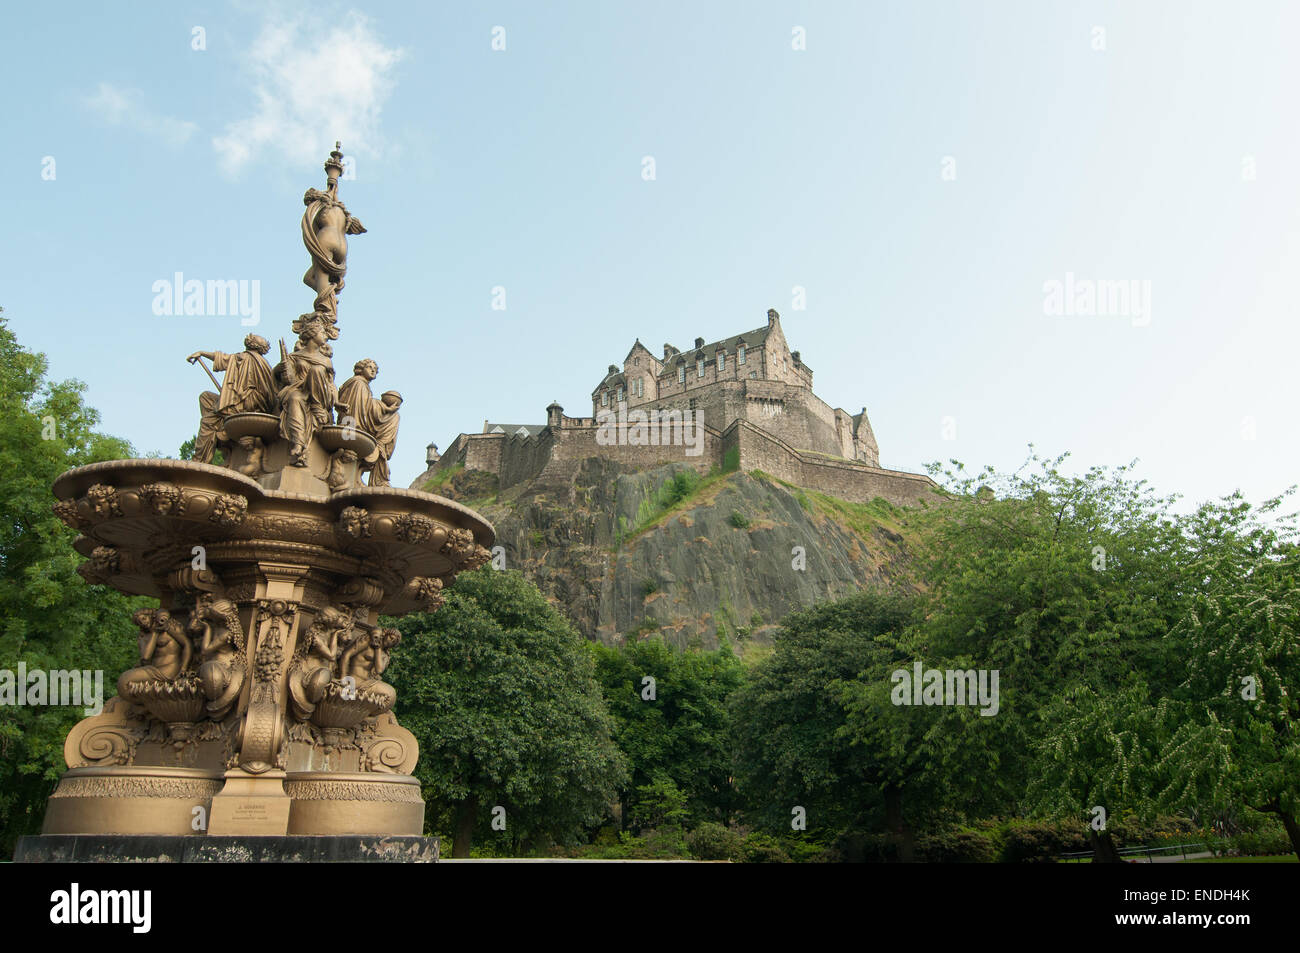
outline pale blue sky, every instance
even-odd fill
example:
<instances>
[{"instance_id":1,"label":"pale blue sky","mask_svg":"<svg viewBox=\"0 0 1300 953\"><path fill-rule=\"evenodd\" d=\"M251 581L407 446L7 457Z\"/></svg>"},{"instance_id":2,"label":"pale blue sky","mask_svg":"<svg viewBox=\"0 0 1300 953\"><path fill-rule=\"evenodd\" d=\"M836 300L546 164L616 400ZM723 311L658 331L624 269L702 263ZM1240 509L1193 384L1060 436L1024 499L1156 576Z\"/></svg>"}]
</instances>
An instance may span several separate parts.
<instances>
[{"instance_id":1,"label":"pale blue sky","mask_svg":"<svg viewBox=\"0 0 1300 953\"><path fill-rule=\"evenodd\" d=\"M86 4L10 7L0 39L4 146L0 153L0 303L24 345L47 352L54 376L82 378L109 431L168 454L195 431L203 373L182 360L195 349L237 350L245 331L237 316L156 317L152 283L173 277L260 280L261 333L275 341L311 303L299 226L304 189L323 186L321 163L336 137L357 162L340 195L370 231L352 241L335 363L343 377L360 356L379 361L379 389L398 388L406 398L393 482L403 485L423 469L424 446L493 420L539 424L550 399L584 414L592 388L639 336L653 351L759 327L773 306L826 401L854 412L866 404L886 466L913 471L938 458L1015 468L1032 440L1044 454L1070 450L1079 465L1137 458L1156 488L1201 499L1241 489L1254 500L1280 492L1300 474L1295 403L1300 145L1294 103L1300 84L1300 3L1069 3L1035 2L302 4ZM1043 284L1075 278L1150 281L1149 324L1122 317L1046 316ZM507 310L491 310L493 286L505 286ZM792 287L806 287L807 310L792 309ZM493 26L505 27L506 50L491 49ZM645 155L655 157L657 180L642 180ZM204 27L206 50L192 50L192 27ZM806 50L791 49L794 27L806 29Z\"/></svg>"}]
</instances>

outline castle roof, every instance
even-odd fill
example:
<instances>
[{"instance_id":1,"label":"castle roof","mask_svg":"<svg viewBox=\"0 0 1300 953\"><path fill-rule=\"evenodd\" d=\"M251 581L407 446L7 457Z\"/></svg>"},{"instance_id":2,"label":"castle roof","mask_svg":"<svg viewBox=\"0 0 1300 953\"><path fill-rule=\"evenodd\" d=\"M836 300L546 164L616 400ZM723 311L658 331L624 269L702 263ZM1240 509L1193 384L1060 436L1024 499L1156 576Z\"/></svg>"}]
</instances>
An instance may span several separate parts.
<instances>
[{"instance_id":1,"label":"castle roof","mask_svg":"<svg viewBox=\"0 0 1300 953\"><path fill-rule=\"evenodd\" d=\"M485 421L483 430L484 434L502 433L508 436L519 436L523 437L536 436L546 429L546 425L514 424L493 423Z\"/></svg>"},{"instance_id":2,"label":"castle roof","mask_svg":"<svg viewBox=\"0 0 1300 953\"><path fill-rule=\"evenodd\" d=\"M646 346L639 341L638 337L624 359L624 363L635 354L638 348L646 353L650 359L656 363L662 363Z\"/></svg>"},{"instance_id":3,"label":"castle roof","mask_svg":"<svg viewBox=\"0 0 1300 953\"><path fill-rule=\"evenodd\" d=\"M626 382L626 377L624 373L611 365L610 370L593 391L593 395L597 393L603 388L613 387Z\"/></svg>"},{"instance_id":4,"label":"castle roof","mask_svg":"<svg viewBox=\"0 0 1300 953\"><path fill-rule=\"evenodd\" d=\"M709 359L717 350L724 349L732 353L742 344L748 349L760 347L764 344L771 330L771 324L763 327L705 344L700 348L692 347L681 351L664 364L664 369L661 374L675 373L670 365L680 360L686 362L694 361L697 354Z\"/></svg>"},{"instance_id":5,"label":"castle roof","mask_svg":"<svg viewBox=\"0 0 1300 953\"><path fill-rule=\"evenodd\" d=\"M624 360L624 364L639 348L646 352L654 363L661 365L656 376L667 376L676 373L675 367L678 362L694 362L697 355L710 359L718 350L724 349L733 354L742 343L748 349L759 348L764 344L774 325L770 321L762 327L718 340L697 348L693 347L683 350L667 345L673 352L663 360L656 357L637 338ZM605 388L612 388L626 383L627 377L617 365L610 365L607 373L592 391L593 397Z\"/></svg>"}]
</instances>

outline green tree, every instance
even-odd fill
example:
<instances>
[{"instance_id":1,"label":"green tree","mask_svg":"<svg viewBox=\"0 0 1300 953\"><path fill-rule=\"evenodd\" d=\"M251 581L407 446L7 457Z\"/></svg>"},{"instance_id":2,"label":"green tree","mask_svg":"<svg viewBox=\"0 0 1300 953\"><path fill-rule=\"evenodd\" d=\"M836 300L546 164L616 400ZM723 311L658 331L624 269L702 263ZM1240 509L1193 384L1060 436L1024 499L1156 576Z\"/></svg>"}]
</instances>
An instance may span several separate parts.
<instances>
[{"instance_id":1,"label":"green tree","mask_svg":"<svg viewBox=\"0 0 1300 953\"><path fill-rule=\"evenodd\" d=\"M731 778L728 696L742 684L743 666L727 645L716 651L679 651L655 638L615 648L593 645L597 673L607 706L614 719L616 741L630 768L629 780L620 792L624 826L641 827L643 819L671 813L648 805L661 803L666 792L677 792L685 801L681 812L673 815L691 826L706 821L728 822L735 807L735 792Z\"/></svg>"},{"instance_id":2,"label":"green tree","mask_svg":"<svg viewBox=\"0 0 1300 953\"><path fill-rule=\"evenodd\" d=\"M1201 596L1171 636L1186 654L1188 677L1163 719L1170 733L1162 763L1169 780L1163 799L1168 803L1223 809L1241 805L1278 816L1286 830L1293 849L1300 856L1300 657L1300 550L1275 536L1271 552L1236 576L1230 572L1218 579L1213 591ZM1270 536L1274 531L1257 526Z\"/></svg>"},{"instance_id":3,"label":"green tree","mask_svg":"<svg viewBox=\"0 0 1300 953\"><path fill-rule=\"evenodd\" d=\"M486 568L462 574L446 592L446 604L436 613L409 615L397 623L405 638L390 670L400 720L418 738L422 752L416 772L425 790L428 828L453 832L453 857L467 857L476 831L492 832L493 808L504 808L506 838L512 851L526 850L547 840L572 843L585 827L603 819L625 775L623 760L611 737L612 723L595 680L593 660L582 638L537 589L517 572Z\"/></svg>"},{"instance_id":4,"label":"green tree","mask_svg":"<svg viewBox=\"0 0 1300 953\"><path fill-rule=\"evenodd\" d=\"M97 432L98 414L84 402L84 385L75 381L48 383L45 355L24 350L0 315L0 667L14 672L21 661L30 669L102 670L108 693L115 677L131 663L136 641L129 614L144 600L132 599L105 587L87 585L75 571L83 559L71 546L77 534L53 516L51 484L66 469L99 461L132 456L129 443ZM2 706L0 710L0 849L7 856L18 836L39 831L46 801L63 769L62 744L69 728L84 716L83 708Z\"/></svg>"},{"instance_id":5,"label":"green tree","mask_svg":"<svg viewBox=\"0 0 1300 953\"><path fill-rule=\"evenodd\" d=\"M973 478L949 470L950 503L919 518L919 535L924 539L923 572L930 586L927 618L918 639L935 657L968 659L975 668L1000 671L999 731L982 733L983 741L999 743L990 756L998 766L997 776L979 790L985 798L994 791L1005 815L1046 812L1089 818L1098 805L1114 816L1155 812L1154 778L1142 768L1158 755L1153 705L1183 679L1179 648L1165 637L1203 581L1186 569L1196 552L1196 540L1173 510L1177 498L1158 496L1127 467L1095 468L1074 477L1060 471L1064 456L1050 462L1034 456L1016 474L1001 476L987 470ZM1092 831L1098 860L1118 860L1109 829Z\"/></svg>"},{"instance_id":6,"label":"green tree","mask_svg":"<svg viewBox=\"0 0 1300 953\"><path fill-rule=\"evenodd\" d=\"M1029 472L1000 477L987 470L974 479L949 471L950 503L919 518L931 603L919 638L938 656L962 654L1000 672L1003 696L999 718L1006 721L996 783L1008 814L1045 812L1093 819L1099 806L1111 817L1152 818L1160 809L1175 808L1200 817L1237 797L1284 816L1296 802L1282 781L1291 758L1287 693L1295 690L1295 673L1288 668L1288 584L1280 547L1295 531L1260 519L1280 507L1280 497L1255 512L1238 494L1181 516L1174 512L1175 497L1159 497L1127 467L1091 469L1081 476L1065 476L1059 464L1032 456ZM1269 703L1247 707L1233 696L1234 679L1255 672L1273 687ZM1090 833L1098 861L1119 860L1108 826ZM1260 747L1264 722L1274 725L1278 735Z\"/></svg>"},{"instance_id":7,"label":"green tree","mask_svg":"<svg viewBox=\"0 0 1300 953\"><path fill-rule=\"evenodd\" d=\"M181 444L178 451L178 458L182 460L192 460L197 444L197 434L195 434ZM215 465L220 466L225 464L225 458L220 448L216 448L214 452L213 460L211 462Z\"/></svg>"},{"instance_id":8,"label":"green tree","mask_svg":"<svg viewBox=\"0 0 1300 953\"><path fill-rule=\"evenodd\" d=\"M1043 721L1056 727L1043 733L1033 753L1029 802L1057 816L1083 817L1088 823L1089 840L1098 862L1120 862L1120 856L1111 836L1112 821L1120 818L1119 810L1143 820L1154 816L1158 806L1158 764L1161 756L1157 712L1144 682L1135 676L1128 684L1104 692L1076 682L1052 699L1043 711Z\"/></svg>"},{"instance_id":9,"label":"green tree","mask_svg":"<svg viewBox=\"0 0 1300 953\"><path fill-rule=\"evenodd\" d=\"M902 657L897 646L915 619L915 601L902 594L869 589L844 599L787 616L775 637L773 654L762 661L734 698L732 716L736 740L736 775L749 818L774 831L788 831L794 806L805 807L810 829L863 830L878 820L883 803L880 755L844 731L850 715L844 700L844 689L865 673L885 673L891 662Z\"/></svg>"}]
</instances>

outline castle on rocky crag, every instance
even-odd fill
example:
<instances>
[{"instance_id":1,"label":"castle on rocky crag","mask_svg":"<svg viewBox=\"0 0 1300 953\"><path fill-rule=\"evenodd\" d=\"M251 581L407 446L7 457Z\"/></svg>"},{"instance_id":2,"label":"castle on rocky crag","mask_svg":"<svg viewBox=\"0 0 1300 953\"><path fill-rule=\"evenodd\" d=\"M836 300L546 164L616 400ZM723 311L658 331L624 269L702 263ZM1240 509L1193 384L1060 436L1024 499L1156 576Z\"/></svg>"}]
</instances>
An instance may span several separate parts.
<instances>
[{"instance_id":1,"label":"castle on rocky crag","mask_svg":"<svg viewBox=\"0 0 1300 953\"><path fill-rule=\"evenodd\" d=\"M458 435L443 455L430 443L427 458L429 469L410 485L417 490L453 467L495 475L499 491L537 479L567 483L588 457L608 458L638 469L680 461L707 473L711 468L761 470L787 482L851 501L866 502L878 496L905 506L929 495L935 484L926 476L880 468L878 446L864 407L857 415L829 406L812 392L812 369L789 347L776 310L768 310L766 326L708 343L701 337L686 351L665 343L660 359L637 339L619 367L613 363L592 392L592 416L567 417L558 402L546 407L546 424L502 424L485 421L481 433Z\"/></svg>"}]
</instances>

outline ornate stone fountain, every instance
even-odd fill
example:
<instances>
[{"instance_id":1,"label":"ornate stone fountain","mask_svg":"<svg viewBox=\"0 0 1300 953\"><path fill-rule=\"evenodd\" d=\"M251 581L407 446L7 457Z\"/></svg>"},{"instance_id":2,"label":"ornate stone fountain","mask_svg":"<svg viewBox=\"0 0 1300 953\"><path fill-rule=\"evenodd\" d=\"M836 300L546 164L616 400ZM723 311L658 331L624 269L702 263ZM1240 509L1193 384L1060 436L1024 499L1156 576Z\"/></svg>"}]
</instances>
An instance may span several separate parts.
<instances>
[{"instance_id":1,"label":"ornate stone fountain","mask_svg":"<svg viewBox=\"0 0 1300 953\"><path fill-rule=\"evenodd\" d=\"M68 769L49 802L44 834L259 835L417 835L423 832L423 803L412 771L419 755L415 737L394 718L395 691L381 679L400 634L379 624L379 616L436 610L457 573L484 564L495 536L491 525L471 510L443 497L388 486L388 462L396 443L400 394L371 395L375 361L358 361L352 379L335 388L331 342L338 340L337 303L346 271L347 235L366 231L337 198L342 156L337 147L325 164L327 191L308 190L301 231L313 264L303 279L316 293L313 311L293 321L293 350L280 341L277 365L267 364L268 341L250 334L241 353L195 352L219 390L200 396L201 423L194 460L132 459L70 469L53 484L58 516L81 533L75 547L89 559L79 570L88 581L159 599L159 608L138 611L140 663L122 674L102 713L76 724L64 744Z\"/></svg>"}]
</instances>

